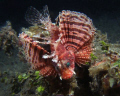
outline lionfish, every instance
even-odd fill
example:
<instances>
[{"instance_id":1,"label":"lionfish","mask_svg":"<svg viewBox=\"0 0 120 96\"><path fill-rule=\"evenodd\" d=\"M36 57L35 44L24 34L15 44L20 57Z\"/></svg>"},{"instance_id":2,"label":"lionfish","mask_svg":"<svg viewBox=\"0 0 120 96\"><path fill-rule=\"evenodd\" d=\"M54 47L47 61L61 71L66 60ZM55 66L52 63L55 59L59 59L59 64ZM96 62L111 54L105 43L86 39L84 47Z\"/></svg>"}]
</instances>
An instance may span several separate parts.
<instances>
[{"instance_id":1,"label":"lionfish","mask_svg":"<svg viewBox=\"0 0 120 96\"><path fill-rule=\"evenodd\" d=\"M31 24L42 24L44 25L46 30L50 33L50 38L48 41L44 42L40 42L39 39L45 39L39 36L39 34L32 37L28 36L27 34L23 32L19 35L20 41L21 43L22 41L22 47L24 51L26 59L31 65L35 70L39 70L41 75L46 76L57 76L57 74L60 78L61 79L68 79L72 77L75 72L74 73L75 64L76 64L81 67L81 64L86 64L86 62L90 62L90 55L92 51L92 47L91 45L94 37L95 31L95 27L94 27L91 19L85 15L85 14L73 11L65 10L64 10L61 12L59 14L57 18L57 23L52 23L49 14L48 8L46 5L43 9L43 12L41 13L35 8L31 6L27 11L26 16L26 20ZM43 46L42 48L41 44L46 45L50 45L49 51L47 51Z\"/></svg>"}]
</instances>

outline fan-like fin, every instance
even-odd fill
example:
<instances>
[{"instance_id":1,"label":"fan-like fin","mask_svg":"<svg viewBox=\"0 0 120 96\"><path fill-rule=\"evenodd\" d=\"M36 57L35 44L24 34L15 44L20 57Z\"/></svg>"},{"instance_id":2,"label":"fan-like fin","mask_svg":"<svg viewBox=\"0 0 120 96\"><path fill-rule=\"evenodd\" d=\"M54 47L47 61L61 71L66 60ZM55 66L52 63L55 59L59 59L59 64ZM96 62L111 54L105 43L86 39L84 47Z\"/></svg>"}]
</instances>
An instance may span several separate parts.
<instances>
[{"instance_id":1,"label":"fan-like fin","mask_svg":"<svg viewBox=\"0 0 120 96\"><path fill-rule=\"evenodd\" d=\"M66 48L67 50L71 50L76 51L83 47L86 42L88 42L92 37L93 39L93 37L95 30L95 29L92 23L92 20L85 15L85 14L77 12L72 11L68 11L67 9L67 11L63 10L62 13L59 14L59 30L62 35L62 39L61 37L62 42Z\"/></svg>"},{"instance_id":2,"label":"fan-like fin","mask_svg":"<svg viewBox=\"0 0 120 96\"><path fill-rule=\"evenodd\" d=\"M90 55L93 49L92 50L91 46L87 45L88 46L85 46L79 50L79 51L75 53L75 64L76 62L78 66L81 66L81 64L85 65L86 63L90 62L90 58L91 60Z\"/></svg>"},{"instance_id":3,"label":"fan-like fin","mask_svg":"<svg viewBox=\"0 0 120 96\"><path fill-rule=\"evenodd\" d=\"M55 76L56 76L57 73L53 65L52 66L52 62L51 58L46 59L42 58L44 56L42 55L48 54L49 56L49 52L48 52L43 48L40 46L39 45L39 44L31 39L27 34L23 33L22 33L19 35L20 41L22 44L23 50L27 61L32 65L33 69L40 70L40 74L46 76L50 76L48 75Z\"/></svg>"}]
</instances>

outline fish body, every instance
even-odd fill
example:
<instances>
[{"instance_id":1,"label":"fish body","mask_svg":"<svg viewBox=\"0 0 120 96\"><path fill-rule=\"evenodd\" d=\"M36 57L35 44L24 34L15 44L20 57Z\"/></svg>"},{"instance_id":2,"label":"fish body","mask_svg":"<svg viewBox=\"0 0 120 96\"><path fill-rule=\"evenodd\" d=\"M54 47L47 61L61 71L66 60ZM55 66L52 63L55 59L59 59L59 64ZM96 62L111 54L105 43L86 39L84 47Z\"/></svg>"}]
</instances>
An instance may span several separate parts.
<instances>
[{"instance_id":1,"label":"fish body","mask_svg":"<svg viewBox=\"0 0 120 96\"><path fill-rule=\"evenodd\" d=\"M39 25L39 22L45 25L47 31L48 30L50 34L50 44L49 42L51 52L49 52L46 50L39 44L41 42L36 42L26 34L25 33L21 33L19 36L20 40L23 44L23 47L25 52L25 56L28 62L32 65L34 69L39 70L41 75L46 76L54 76L59 75L61 79L68 79L72 77L75 72L74 73L75 64L78 64L78 66L81 66L81 64L85 64L86 62L90 62L90 55L92 51L92 49L91 44L94 37L95 31L95 29L92 23L92 20L88 17L85 14L73 11L65 10L63 10L60 14L59 12L58 20L59 18L58 26L55 24L51 22L47 7L47 6L43 8L44 12L42 14L36 9L32 7L28 10L26 18L27 18L27 21L33 24L34 23L38 23ZM33 14L29 12L31 12L32 10ZM32 15L33 17L31 21L31 19ZM42 42L45 44L47 43ZM34 14L37 13L36 15ZM38 21L35 20L37 19Z\"/></svg>"}]
</instances>

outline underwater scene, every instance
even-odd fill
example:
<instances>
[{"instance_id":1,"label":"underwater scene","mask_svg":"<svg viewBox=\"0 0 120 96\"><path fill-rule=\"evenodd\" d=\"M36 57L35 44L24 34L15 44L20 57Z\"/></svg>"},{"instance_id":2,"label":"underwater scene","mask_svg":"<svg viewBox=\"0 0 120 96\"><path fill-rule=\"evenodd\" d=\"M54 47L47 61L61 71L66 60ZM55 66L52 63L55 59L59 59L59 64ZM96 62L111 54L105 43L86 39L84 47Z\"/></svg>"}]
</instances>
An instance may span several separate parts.
<instances>
[{"instance_id":1,"label":"underwater scene","mask_svg":"<svg viewBox=\"0 0 120 96\"><path fill-rule=\"evenodd\" d=\"M120 96L120 11L119 0L18 0L0 0L0 64L0 96Z\"/></svg>"}]
</instances>

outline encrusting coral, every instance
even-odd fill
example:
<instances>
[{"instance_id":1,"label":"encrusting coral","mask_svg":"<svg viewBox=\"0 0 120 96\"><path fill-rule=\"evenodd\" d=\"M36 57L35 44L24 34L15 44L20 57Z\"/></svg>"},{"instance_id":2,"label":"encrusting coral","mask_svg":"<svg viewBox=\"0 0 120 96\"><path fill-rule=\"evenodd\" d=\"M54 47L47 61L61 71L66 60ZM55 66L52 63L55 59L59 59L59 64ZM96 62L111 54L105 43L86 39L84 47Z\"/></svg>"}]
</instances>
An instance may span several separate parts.
<instances>
[{"instance_id":1,"label":"encrusting coral","mask_svg":"<svg viewBox=\"0 0 120 96\"><path fill-rule=\"evenodd\" d=\"M10 21L6 21L6 25L2 27L1 26L0 33L0 48L1 48L6 52L4 53L8 53L10 56L12 53L12 49L16 47L18 47L18 41L17 32L13 29L12 28L11 22Z\"/></svg>"},{"instance_id":2,"label":"encrusting coral","mask_svg":"<svg viewBox=\"0 0 120 96\"><path fill-rule=\"evenodd\" d=\"M99 36L94 43L95 45L97 44L97 46L95 46L96 50L94 53L97 58L91 62L91 65L89 69L88 68L90 77L92 77L92 82L90 82L91 89L92 91L97 93L97 91L99 95L100 93L100 96L104 95L107 96L118 96L119 93L120 95L120 92L116 92L118 93L115 92L119 90L120 80L120 75L119 77L120 70L120 66L119 68L120 62L119 63L120 57L120 53L119 55L120 51L119 47L120 45L118 44L111 44L106 41L108 41L107 38L101 39L101 35L102 36L104 35L102 34L97 35ZM104 37L106 37L105 34ZM96 42L97 40L97 43Z\"/></svg>"}]
</instances>

